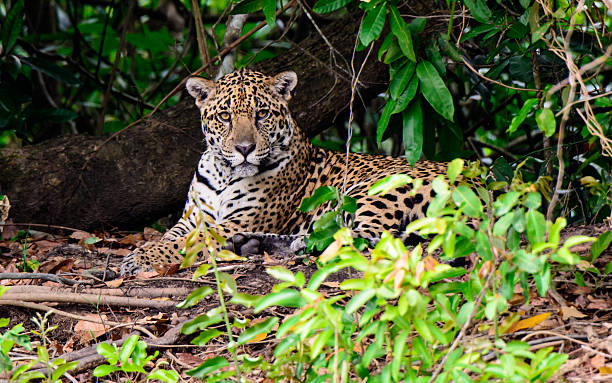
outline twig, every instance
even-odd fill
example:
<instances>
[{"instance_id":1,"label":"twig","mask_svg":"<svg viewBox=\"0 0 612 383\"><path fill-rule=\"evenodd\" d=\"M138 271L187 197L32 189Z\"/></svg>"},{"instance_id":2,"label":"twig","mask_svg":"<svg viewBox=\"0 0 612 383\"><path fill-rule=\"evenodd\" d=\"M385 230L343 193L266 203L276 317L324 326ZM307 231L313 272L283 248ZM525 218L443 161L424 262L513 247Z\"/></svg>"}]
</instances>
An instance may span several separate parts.
<instances>
[{"instance_id":1,"label":"twig","mask_svg":"<svg viewBox=\"0 0 612 383\"><path fill-rule=\"evenodd\" d=\"M612 359L612 354L597 350L592 348L593 344L580 341L580 340L558 333L550 331L544 330L536 331L529 334L522 338L521 341L526 341L530 338L537 335L551 335L559 337L575 343L579 344L590 351L594 352L603 356L609 359Z\"/></svg>"},{"instance_id":2,"label":"twig","mask_svg":"<svg viewBox=\"0 0 612 383\"><path fill-rule=\"evenodd\" d=\"M0 223L0 226L29 226L34 227L49 228L65 230L74 231L80 231L80 229L73 228L65 226L48 224L26 223Z\"/></svg>"},{"instance_id":3,"label":"twig","mask_svg":"<svg viewBox=\"0 0 612 383\"><path fill-rule=\"evenodd\" d=\"M547 221L552 221L552 217L557 203L562 185L565 167L563 155L563 143L565 132L565 127L569 118L570 108L564 110L558 133L557 150L556 156L558 161L558 169L556 182L550 202L548 206L546 217ZM585 1L581 0L576 8L576 13L570 18L570 25L564 40L565 60L570 72L568 79L570 87L567 98L566 104L572 103L575 97L576 83L576 77L571 73L577 73L578 69L574 63L570 46L570 41L575 25L576 15L580 13Z\"/></svg>"},{"instance_id":4,"label":"twig","mask_svg":"<svg viewBox=\"0 0 612 383\"><path fill-rule=\"evenodd\" d=\"M348 174L350 146L352 137L352 124L354 116L353 109L354 101L358 83L360 82L358 80L373 48L374 44L370 44L370 47L357 73L355 75L354 64L354 60L360 32L356 36L351 59L351 66L350 66L352 74L351 83L351 96L349 104L348 136L346 141L345 160L345 165L343 181L341 192L343 195L346 191L346 186ZM363 21L363 15L362 20Z\"/></svg>"},{"instance_id":5,"label":"twig","mask_svg":"<svg viewBox=\"0 0 612 383\"><path fill-rule=\"evenodd\" d=\"M70 285L72 286L82 284L91 284L91 282L78 281L67 278L61 277L55 274L43 273L15 273L5 272L0 274L0 280L9 279L40 279Z\"/></svg>"},{"instance_id":6,"label":"twig","mask_svg":"<svg viewBox=\"0 0 612 383\"><path fill-rule=\"evenodd\" d=\"M247 14L238 14L236 15L230 15L226 24L226 30L222 47L225 48L229 46L238 39L241 33L248 16ZM226 55L222 56L222 63L214 79L218 79L234 70L234 64L236 53L236 49L234 48L227 53Z\"/></svg>"},{"instance_id":7,"label":"twig","mask_svg":"<svg viewBox=\"0 0 612 383\"><path fill-rule=\"evenodd\" d=\"M483 75L470 64L468 62L465 58L462 58L463 63L467 67L472 71L478 76L483 79L487 81L498 85L509 89L520 91L525 91L540 92L540 90L536 89L528 88L524 88L516 87L504 84L504 83L494 80Z\"/></svg>"}]
</instances>

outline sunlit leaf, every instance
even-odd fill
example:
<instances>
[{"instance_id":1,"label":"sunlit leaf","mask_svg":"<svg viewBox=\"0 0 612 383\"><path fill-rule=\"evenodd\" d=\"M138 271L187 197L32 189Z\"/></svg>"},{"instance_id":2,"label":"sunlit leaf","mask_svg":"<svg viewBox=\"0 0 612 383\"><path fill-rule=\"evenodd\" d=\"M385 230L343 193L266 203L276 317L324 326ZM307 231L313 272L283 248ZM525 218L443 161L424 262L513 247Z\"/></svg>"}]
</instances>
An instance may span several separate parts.
<instances>
[{"instance_id":1,"label":"sunlit leaf","mask_svg":"<svg viewBox=\"0 0 612 383\"><path fill-rule=\"evenodd\" d=\"M383 4L375 8L368 11L362 23L359 37L361 42L364 46L368 46L371 42L377 39L382 31L385 23L386 17L386 3Z\"/></svg>"}]
</instances>

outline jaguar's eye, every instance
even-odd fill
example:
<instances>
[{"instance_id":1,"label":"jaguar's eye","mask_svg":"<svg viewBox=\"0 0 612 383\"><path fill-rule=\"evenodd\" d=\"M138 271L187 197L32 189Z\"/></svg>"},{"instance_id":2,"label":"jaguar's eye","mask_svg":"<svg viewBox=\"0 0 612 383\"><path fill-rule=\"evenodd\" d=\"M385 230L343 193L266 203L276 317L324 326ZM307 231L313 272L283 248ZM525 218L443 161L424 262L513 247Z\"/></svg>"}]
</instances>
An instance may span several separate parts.
<instances>
[{"instance_id":1,"label":"jaguar's eye","mask_svg":"<svg viewBox=\"0 0 612 383\"><path fill-rule=\"evenodd\" d=\"M230 113L226 112L221 112L217 114L217 118L222 122L226 123L230 121L231 117Z\"/></svg>"},{"instance_id":2,"label":"jaguar's eye","mask_svg":"<svg viewBox=\"0 0 612 383\"><path fill-rule=\"evenodd\" d=\"M269 113L270 115L269 110L266 109L262 109L257 111L256 116L258 120L263 120L269 117Z\"/></svg>"}]
</instances>

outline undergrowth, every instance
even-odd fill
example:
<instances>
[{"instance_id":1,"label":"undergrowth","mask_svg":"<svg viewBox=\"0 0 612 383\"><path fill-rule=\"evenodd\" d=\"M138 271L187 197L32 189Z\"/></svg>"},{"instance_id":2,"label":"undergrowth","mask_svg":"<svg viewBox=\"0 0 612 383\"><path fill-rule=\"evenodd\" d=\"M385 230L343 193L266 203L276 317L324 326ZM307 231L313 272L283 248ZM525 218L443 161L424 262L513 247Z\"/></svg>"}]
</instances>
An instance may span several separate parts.
<instances>
[{"instance_id":1,"label":"undergrowth","mask_svg":"<svg viewBox=\"0 0 612 383\"><path fill-rule=\"evenodd\" d=\"M518 293L527 304L533 291L544 297L551 288L556 266L570 267L580 263L599 273L591 264L605 248L603 239L594 244L587 260L572 252L572 246L596 240L585 236L573 236L562 242L559 234L566 225L564 217L550 223L540 211L542 198L535 185L523 182L516 176L511 183L491 182L488 189L482 186L486 170L475 163L465 167L463 160L455 160L449 166L447 176L434 178L433 187L436 195L428 207L427 216L410 223L405 230L429 240L427 245L407 249L399 239L386 232L370 253L363 252L343 219L352 204L332 189L326 188L304 202L305 210L335 199L337 207L319 222L315 243L324 241L325 228L335 227L331 242L318 258L318 269L308 281L301 272L294 273L283 267L269 267L267 273L280 281L267 295L248 295L237 291L236 283L230 275L216 271L218 291L222 304L184 325L183 334L198 334L191 343L203 347L214 339L224 341L233 356L232 367L227 357L215 356L186 374L211 382L226 381L231 377L243 382L245 374L255 369L262 370L271 381L321 382L325 381L412 382L543 382L551 379L568 357L548 347L532 352L528 343L512 340L504 335L520 318L518 314L509 312L509 301ZM212 245L214 240L224 241L200 219L199 228L190 236L186 246L186 265L205 245L213 258L218 255ZM231 295L229 302L249 308L262 317L251 323L236 320L230 326L223 293ZM421 183L406 175L395 175L376 183L369 194L382 194L395 187L410 183L415 191ZM274 359L269 360L249 355L243 345L274 337ZM328 295L321 287L329 276L345 269L356 276L339 283L342 294ZM181 305L187 308L214 292L210 287L204 287L194 291ZM273 305L294 309L283 319L265 314ZM471 268L454 267L445 262L462 257L470 257ZM199 246L194 239L201 230L207 242ZM466 337L466 331L477 326L477 336ZM195 279L211 266L205 265L195 274ZM226 332L216 329L224 321ZM498 189L495 199L490 189Z\"/></svg>"}]
</instances>

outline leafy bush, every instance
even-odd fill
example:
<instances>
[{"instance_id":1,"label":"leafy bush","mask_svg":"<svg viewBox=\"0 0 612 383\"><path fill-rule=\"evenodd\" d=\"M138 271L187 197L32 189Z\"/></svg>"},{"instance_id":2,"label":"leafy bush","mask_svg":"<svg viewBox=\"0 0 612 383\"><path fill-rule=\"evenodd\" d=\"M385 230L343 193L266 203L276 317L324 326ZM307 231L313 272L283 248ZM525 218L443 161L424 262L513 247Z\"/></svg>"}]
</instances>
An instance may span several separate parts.
<instances>
[{"instance_id":1,"label":"leafy bush","mask_svg":"<svg viewBox=\"0 0 612 383\"><path fill-rule=\"evenodd\" d=\"M480 185L483 171L476 163L465 168L462 159L450 163L447 177L440 176L432 182L436 196L427 209L427 217L411 222L405 230L431 240L425 248L419 245L408 251L401 240L386 232L368 256L359 250L349 228L344 226L333 235L333 241L320 256L318 269L308 282L301 272L295 274L282 267L268 268L268 273L280 281L267 296L253 296L237 292L234 282L228 282L228 274L219 282L232 296L230 302L253 308L255 315L275 305L296 309L280 323L277 317L264 317L249 327L237 320L225 333L212 327L228 316L225 307L219 306L186 324L182 330L185 334L199 334L191 343L203 346L212 340L229 336L227 347L235 356L234 369L227 369L231 361L217 355L189 373L212 382L255 368L263 369L271 380L292 380L315 382L355 379L373 381L441 382L456 381L466 382L505 381L543 382L551 379L568 357L557 353L550 347L530 353L528 343L509 340L506 333L520 317L507 311L517 283L526 303L530 298L530 284L533 279L538 294L544 296L550 288L555 265L569 266L590 260L582 259L570 249L577 244L593 241L590 237L576 236L560 241L560 231L566 224L564 217L550 223L539 210L542 199L533 184L523 183L518 176L512 184L496 181L491 186L504 189L495 200L492 192ZM253 340L262 340L276 328L277 341L272 362L245 354L243 346ZM330 296L322 286L329 276L343 270L360 273L338 284L343 293ZM374 185L369 193L380 193L406 183L420 184L406 176L391 176ZM312 196L320 203L332 200L344 200L328 189L321 189ZM495 339L466 337L466 330L478 324L480 331L490 330ZM470 256L472 267L467 269L440 262ZM190 306L213 291L204 287L193 293L186 301ZM232 328L241 332L237 339L233 339ZM312 205L315 200L309 199L302 206Z\"/></svg>"},{"instance_id":2,"label":"leafy bush","mask_svg":"<svg viewBox=\"0 0 612 383\"><path fill-rule=\"evenodd\" d=\"M140 374L144 375L147 380L154 380L173 383L177 382L179 378L178 372L171 370L166 370L160 367L168 362L158 362L151 372L147 372L145 368L149 362L156 358L159 352L157 351L152 355L148 355L146 350L147 344L143 341L139 340L137 335L131 335L125 342L120 349L114 344L100 343L97 348L98 353L106 358L109 363L100 365L94 369L93 375L97 377L103 377L116 372L122 372L130 377L129 382L133 381L139 381Z\"/></svg>"}]
</instances>

